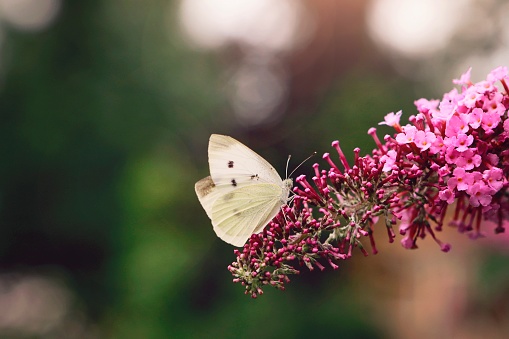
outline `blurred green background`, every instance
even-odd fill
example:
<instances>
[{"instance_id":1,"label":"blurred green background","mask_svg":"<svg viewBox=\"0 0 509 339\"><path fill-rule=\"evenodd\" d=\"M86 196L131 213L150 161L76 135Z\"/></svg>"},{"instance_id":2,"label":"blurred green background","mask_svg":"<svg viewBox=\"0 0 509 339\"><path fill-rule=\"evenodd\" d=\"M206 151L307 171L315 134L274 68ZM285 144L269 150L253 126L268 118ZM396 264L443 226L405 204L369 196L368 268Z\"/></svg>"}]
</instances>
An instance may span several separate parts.
<instances>
[{"instance_id":1,"label":"blurred green background","mask_svg":"<svg viewBox=\"0 0 509 339\"><path fill-rule=\"evenodd\" d=\"M414 113L413 101L421 97L437 97L476 59L460 53L484 37L479 33L470 40L461 39L460 28L449 37L451 44L432 51L405 53L377 37L376 12L384 1L216 1L120 0L108 1L0 0L0 309L0 338L45 338L306 338L315 335L348 338L406 337L409 329L423 336L462 333L458 326L475 316L490 325L492 309L501 310L485 301L479 308L470 284L498 281L497 290L489 295L494 301L507 294L507 274L498 274L501 264L481 265L487 255L494 262L505 262L505 254L489 255L464 241L466 248L445 256L434 246L420 248L422 255L405 251L396 243L375 257L363 258L359 251L337 271L306 272L294 277L285 292L267 289L256 301L244 295L242 286L234 285L227 267L235 258L232 247L217 238L194 193L194 183L208 174L207 145L210 133L230 134L261 154L283 174L288 153L292 155L290 169L313 152L330 152L330 142L338 138L347 155L357 146L366 154L375 146L366 131L380 121L386 113L403 109L406 117ZM476 49L481 73L497 65L494 45ZM443 321L430 331L421 321L428 321L430 303L437 306L436 317ZM459 273L443 265L439 274L431 268L416 275L415 265L437 267L436 261L465 269ZM296 175L310 172L312 162L321 162L318 156L298 170ZM439 236L448 241L456 236L454 229ZM494 318L506 319L507 307ZM471 9L485 2L470 1ZM379 137L392 131L381 127ZM428 290L417 284L425 280Z\"/></svg>"}]
</instances>

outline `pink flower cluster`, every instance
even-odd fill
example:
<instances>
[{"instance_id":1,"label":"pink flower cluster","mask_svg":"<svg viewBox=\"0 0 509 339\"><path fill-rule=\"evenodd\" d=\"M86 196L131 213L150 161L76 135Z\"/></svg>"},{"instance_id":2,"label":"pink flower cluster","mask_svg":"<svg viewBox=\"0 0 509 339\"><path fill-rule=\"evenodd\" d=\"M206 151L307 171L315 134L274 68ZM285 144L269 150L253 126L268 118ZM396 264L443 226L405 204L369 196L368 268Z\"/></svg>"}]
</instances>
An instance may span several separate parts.
<instances>
[{"instance_id":1,"label":"pink flower cluster","mask_svg":"<svg viewBox=\"0 0 509 339\"><path fill-rule=\"evenodd\" d=\"M289 280L288 275L299 273L295 265L306 265L311 271L316 267L324 270L324 261L336 270L338 261L350 258L355 247L367 255L361 240L368 237L373 253L377 253L373 235L378 217L384 217L389 241L393 242L396 235L392 228L399 222L399 232L403 237L400 244L409 249L417 248L417 240L430 235L445 253L452 247L436 238L435 232L442 229L448 207L454 205L451 225L475 238L482 236L481 229L484 220L495 221L495 233L504 232L503 223L509 219L509 121L507 111L509 107L508 69L500 66L488 74L486 80L474 84L470 80L470 69L453 83L461 86L461 91L454 89L444 95L442 100L418 99L415 103L418 113L409 117L409 124L400 126L401 112L389 113L380 124L393 127L396 132L393 136L385 135L383 144L372 127L368 132L378 146L372 153L361 158L359 149L354 150L354 163L351 167L336 140L332 144L339 157L341 169L327 152L323 157L330 168L321 170L318 164L313 165L315 174L310 181L304 176L299 176L292 206L286 206L269 224L262 233L253 235L242 251L234 250L238 260L228 267L236 282L243 284L247 294L255 297L263 292L262 287L268 285L282 289Z\"/></svg>"}]
</instances>

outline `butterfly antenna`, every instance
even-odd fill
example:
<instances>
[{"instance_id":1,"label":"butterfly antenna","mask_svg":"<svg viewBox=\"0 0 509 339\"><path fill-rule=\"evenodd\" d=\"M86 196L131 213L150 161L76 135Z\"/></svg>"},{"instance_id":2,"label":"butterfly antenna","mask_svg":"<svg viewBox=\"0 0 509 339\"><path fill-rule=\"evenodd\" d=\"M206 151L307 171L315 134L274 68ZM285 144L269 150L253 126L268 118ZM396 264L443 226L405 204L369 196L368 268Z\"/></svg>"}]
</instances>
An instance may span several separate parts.
<instances>
[{"instance_id":1,"label":"butterfly antenna","mask_svg":"<svg viewBox=\"0 0 509 339\"><path fill-rule=\"evenodd\" d=\"M286 178L288 178L288 171L289 163L291 156L292 155L288 155L288 157L286 167L286 174L285 172Z\"/></svg>"},{"instance_id":2,"label":"butterfly antenna","mask_svg":"<svg viewBox=\"0 0 509 339\"><path fill-rule=\"evenodd\" d=\"M317 154L316 150L315 152L314 152L300 163L290 174L290 176L301 166L308 160ZM287 169L288 167L288 162L287 164ZM290 156L288 159L289 160Z\"/></svg>"}]
</instances>

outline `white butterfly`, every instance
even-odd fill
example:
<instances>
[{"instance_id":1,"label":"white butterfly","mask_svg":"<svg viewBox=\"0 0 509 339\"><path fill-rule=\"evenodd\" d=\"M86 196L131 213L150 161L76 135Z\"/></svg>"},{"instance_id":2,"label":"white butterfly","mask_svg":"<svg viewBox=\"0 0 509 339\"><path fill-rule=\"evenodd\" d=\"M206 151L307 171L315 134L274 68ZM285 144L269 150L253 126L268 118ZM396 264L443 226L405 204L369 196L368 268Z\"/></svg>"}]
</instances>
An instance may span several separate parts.
<instances>
[{"instance_id":1,"label":"white butterfly","mask_svg":"<svg viewBox=\"0 0 509 339\"><path fill-rule=\"evenodd\" d=\"M195 190L199 200L212 222L213 227L218 237L226 242L238 247L243 246L250 236L261 231L277 214L282 206L286 204L289 199L289 193L293 183L291 179L282 180L274 168L264 159L256 153L238 141L228 136L212 134L209 141L208 153L210 172L210 176L202 179L195 184Z\"/></svg>"}]
</instances>

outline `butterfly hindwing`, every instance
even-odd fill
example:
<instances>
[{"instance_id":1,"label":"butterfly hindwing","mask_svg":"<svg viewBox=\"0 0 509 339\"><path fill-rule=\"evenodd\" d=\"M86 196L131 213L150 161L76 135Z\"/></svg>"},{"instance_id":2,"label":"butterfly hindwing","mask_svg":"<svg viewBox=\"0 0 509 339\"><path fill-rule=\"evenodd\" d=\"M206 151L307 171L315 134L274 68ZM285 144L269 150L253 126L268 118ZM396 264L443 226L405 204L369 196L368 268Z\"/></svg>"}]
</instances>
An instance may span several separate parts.
<instances>
[{"instance_id":1,"label":"butterfly hindwing","mask_svg":"<svg viewBox=\"0 0 509 339\"><path fill-rule=\"evenodd\" d=\"M236 246L242 246L249 238L252 234L260 232L266 225L279 211L282 204L281 198L282 190L279 186L267 183L263 183L255 186L247 186L239 188L219 197L213 202L211 212L211 219L216 233L220 238L229 243Z\"/></svg>"}]
</instances>

